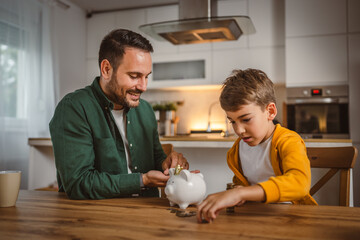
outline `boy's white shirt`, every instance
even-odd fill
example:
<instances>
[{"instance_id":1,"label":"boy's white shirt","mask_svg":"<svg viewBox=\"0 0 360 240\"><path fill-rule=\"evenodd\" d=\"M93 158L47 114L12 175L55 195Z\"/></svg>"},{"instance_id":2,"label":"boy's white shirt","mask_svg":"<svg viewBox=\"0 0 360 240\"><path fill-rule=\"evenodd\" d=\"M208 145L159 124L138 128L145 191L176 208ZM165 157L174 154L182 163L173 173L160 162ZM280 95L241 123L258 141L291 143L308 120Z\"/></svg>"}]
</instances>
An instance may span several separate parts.
<instances>
[{"instance_id":1,"label":"boy's white shirt","mask_svg":"<svg viewBox=\"0 0 360 240\"><path fill-rule=\"evenodd\" d=\"M261 182L267 181L270 177L275 175L270 159L270 151L273 134L268 139L261 143L255 146L250 146L242 140L239 143L239 159L244 175L247 179L251 186Z\"/></svg>"},{"instance_id":2,"label":"boy's white shirt","mask_svg":"<svg viewBox=\"0 0 360 240\"><path fill-rule=\"evenodd\" d=\"M129 145L126 134L126 120L123 113L124 113L124 109L120 109L122 110L112 110L112 113L121 136L124 144L125 153L126 157L128 172L128 173L132 173L131 168L130 170L131 161L129 151Z\"/></svg>"}]
</instances>

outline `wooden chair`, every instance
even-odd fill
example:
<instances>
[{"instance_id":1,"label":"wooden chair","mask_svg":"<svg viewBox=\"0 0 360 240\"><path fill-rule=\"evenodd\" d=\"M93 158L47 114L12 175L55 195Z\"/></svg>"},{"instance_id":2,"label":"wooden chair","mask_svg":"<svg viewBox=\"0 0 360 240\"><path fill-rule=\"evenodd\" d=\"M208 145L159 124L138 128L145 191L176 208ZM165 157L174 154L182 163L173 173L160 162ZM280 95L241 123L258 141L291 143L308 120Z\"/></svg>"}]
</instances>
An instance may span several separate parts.
<instances>
[{"instance_id":1,"label":"wooden chair","mask_svg":"<svg viewBox=\"0 0 360 240\"><path fill-rule=\"evenodd\" d=\"M173 145L171 144L162 144L163 151L164 151L167 156L173 151ZM164 187L159 187L160 198L166 198L166 193L165 195Z\"/></svg>"},{"instance_id":2,"label":"wooden chair","mask_svg":"<svg viewBox=\"0 0 360 240\"><path fill-rule=\"evenodd\" d=\"M358 154L358 150L352 146L347 147L321 147L307 148L307 152L310 163L312 168L331 168L310 190L310 194L313 195L322 187L340 170L340 180L339 203L340 206L349 206L350 186L350 169L354 167L356 158Z\"/></svg>"}]
</instances>

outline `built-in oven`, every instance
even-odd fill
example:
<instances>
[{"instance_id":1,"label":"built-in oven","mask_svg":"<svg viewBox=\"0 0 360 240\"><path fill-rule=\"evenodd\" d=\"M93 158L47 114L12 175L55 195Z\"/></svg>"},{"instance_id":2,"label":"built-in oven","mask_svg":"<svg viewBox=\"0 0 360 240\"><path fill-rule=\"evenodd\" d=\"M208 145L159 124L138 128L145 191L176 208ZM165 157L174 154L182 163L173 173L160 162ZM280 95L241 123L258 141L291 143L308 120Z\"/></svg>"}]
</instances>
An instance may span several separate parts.
<instances>
[{"instance_id":1,"label":"built-in oven","mask_svg":"<svg viewBox=\"0 0 360 240\"><path fill-rule=\"evenodd\" d=\"M295 87L287 88L286 91L287 95L285 120L284 125L300 134L304 138L325 138L346 139L350 138L349 131L349 109L348 86L343 85L341 86L311 87Z\"/></svg>"}]
</instances>

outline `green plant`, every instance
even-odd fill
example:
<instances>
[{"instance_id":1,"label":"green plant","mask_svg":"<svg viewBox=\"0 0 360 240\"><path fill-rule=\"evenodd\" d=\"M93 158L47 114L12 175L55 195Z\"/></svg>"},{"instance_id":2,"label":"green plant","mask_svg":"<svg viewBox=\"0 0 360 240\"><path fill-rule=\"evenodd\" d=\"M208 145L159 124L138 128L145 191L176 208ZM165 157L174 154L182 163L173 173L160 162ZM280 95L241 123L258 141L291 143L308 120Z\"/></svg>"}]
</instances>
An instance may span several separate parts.
<instances>
[{"instance_id":1,"label":"green plant","mask_svg":"<svg viewBox=\"0 0 360 240\"><path fill-rule=\"evenodd\" d=\"M156 103L152 105L153 110L156 111L176 111L177 109L177 104L174 102L165 102L167 103L159 104L161 103Z\"/></svg>"},{"instance_id":2,"label":"green plant","mask_svg":"<svg viewBox=\"0 0 360 240\"><path fill-rule=\"evenodd\" d=\"M160 111L165 110L165 106L161 104L154 104L152 107L154 111Z\"/></svg>"},{"instance_id":3,"label":"green plant","mask_svg":"<svg viewBox=\"0 0 360 240\"><path fill-rule=\"evenodd\" d=\"M165 110L168 111L176 111L177 109L177 105L173 102L168 102L170 103L166 103L165 106Z\"/></svg>"}]
</instances>

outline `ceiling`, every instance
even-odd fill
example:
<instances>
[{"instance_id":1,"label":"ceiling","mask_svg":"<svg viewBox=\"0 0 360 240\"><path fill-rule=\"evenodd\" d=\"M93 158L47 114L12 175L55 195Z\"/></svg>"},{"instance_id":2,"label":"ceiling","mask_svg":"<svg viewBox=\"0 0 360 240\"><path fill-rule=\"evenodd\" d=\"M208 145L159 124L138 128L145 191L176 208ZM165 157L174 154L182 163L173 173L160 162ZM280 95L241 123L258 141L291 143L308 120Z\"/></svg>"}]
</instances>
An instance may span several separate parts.
<instances>
[{"instance_id":1,"label":"ceiling","mask_svg":"<svg viewBox=\"0 0 360 240\"><path fill-rule=\"evenodd\" d=\"M88 12L96 13L97 12L103 12L117 10L124 10L134 8L138 8L155 6L159 6L172 4L176 4L180 1L178 0L124 0L68 0L71 2L75 4Z\"/></svg>"}]
</instances>

